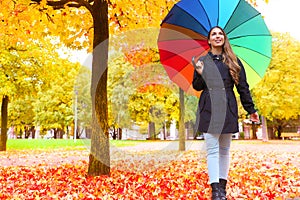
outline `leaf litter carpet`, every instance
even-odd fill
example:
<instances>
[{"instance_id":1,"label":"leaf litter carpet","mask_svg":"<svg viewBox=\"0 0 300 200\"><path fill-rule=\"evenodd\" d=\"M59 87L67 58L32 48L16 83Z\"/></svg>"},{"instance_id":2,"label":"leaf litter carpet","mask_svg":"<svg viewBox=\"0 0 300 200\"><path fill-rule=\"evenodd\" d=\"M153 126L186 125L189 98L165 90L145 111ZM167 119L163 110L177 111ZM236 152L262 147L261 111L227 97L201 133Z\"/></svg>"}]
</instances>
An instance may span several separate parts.
<instances>
[{"instance_id":1,"label":"leaf litter carpet","mask_svg":"<svg viewBox=\"0 0 300 200\"><path fill-rule=\"evenodd\" d=\"M186 141L186 151L178 152L178 141L158 141L141 143L135 146L119 147L111 146L111 172L110 176L87 177L89 147L76 150L66 150L62 149L52 150L27 150L0 152L0 199L26 200L35 199L51 200L61 199L65 200L78 199L128 200L132 199L137 200L141 199L150 200L185 200L210 199L210 191L205 160L204 141ZM267 142L257 141L233 141L231 151L231 162L228 186L228 199L257 199L261 200L272 199L276 200L283 199L300 199L300 141L271 141Z\"/></svg>"}]
</instances>

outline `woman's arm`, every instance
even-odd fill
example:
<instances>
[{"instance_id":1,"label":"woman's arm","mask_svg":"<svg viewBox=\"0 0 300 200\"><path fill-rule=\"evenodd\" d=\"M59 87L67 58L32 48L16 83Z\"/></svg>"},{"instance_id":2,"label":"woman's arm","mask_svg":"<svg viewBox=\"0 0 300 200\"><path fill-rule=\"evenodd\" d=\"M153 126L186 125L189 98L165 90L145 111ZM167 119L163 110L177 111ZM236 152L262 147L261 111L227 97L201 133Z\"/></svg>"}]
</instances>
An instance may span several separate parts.
<instances>
[{"instance_id":1,"label":"woman's arm","mask_svg":"<svg viewBox=\"0 0 300 200\"><path fill-rule=\"evenodd\" d=\"M194 74L192 83L193 87L196 91L200 91L204 89L206 85L204 80L202 76L195 70L194 69Z\"/></svg>"},{"instance_id":2,"label":"woman's arm","mask_svg":"<svg viewBox=\"0 0 300 200\"><path fill-rule=\"evenodd\" d=\"M236 87L238 92L239 93L241 102L245 110L250 114L256 113L256 111L254 107L254 105L249 88L249 86L247 82L246 73L243 65L239 59L238 58L238 62L241 68L239 79L239 83Z\"/></svg>"},{"instance_id":3,"label":"woman's arm","mask_svg":"<svg viewBox=\"0 0 300 200\"><path fill-rule=\"evenodd\" d=\"M199 91L203 90L206 85L204 80L202 76L202 73L204 68L204 64L203 60L198 60L196 64L194 60L196 58L194 57L193 56L192 61L194 68L194 74L192 84L194 89L198 91Z\"/></svg>"}]
</instances>

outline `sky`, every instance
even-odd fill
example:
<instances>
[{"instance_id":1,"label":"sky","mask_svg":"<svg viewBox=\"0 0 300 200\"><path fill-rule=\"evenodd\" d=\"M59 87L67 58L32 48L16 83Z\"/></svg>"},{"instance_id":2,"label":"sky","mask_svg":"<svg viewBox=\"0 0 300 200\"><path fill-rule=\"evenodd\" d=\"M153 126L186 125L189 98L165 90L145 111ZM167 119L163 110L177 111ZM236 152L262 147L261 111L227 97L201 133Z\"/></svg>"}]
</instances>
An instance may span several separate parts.
<instances>
[{"instance_id":1,"label":"sky","mask_svg":"<svg viewBox=\"0 0 300 200\"><path fill-rule=\"evenodd\" d=\"M265 3L261 0L257 0L258 6L256 9L263 15L266 23L269 29L269 30L277 32L287 32L291 34L291 36L295 38L300 41L300 27L299 23L300 15L300 0L269 0L268 4Z\"/></svg>"}]
</instances>

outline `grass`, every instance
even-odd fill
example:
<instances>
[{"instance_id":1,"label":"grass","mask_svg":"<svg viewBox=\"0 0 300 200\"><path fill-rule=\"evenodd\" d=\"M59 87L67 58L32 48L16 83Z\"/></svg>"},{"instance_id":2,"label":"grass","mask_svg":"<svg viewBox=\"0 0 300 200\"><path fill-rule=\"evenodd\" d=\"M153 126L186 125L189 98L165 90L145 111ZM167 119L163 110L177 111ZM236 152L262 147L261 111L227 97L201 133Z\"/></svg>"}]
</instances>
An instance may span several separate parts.
<instances>
[{"instance_id":1,"label":"grass","mask_svg":"<svg viewBox=\"0 0 300 200\"><path fill-rule=\"evenodd\" d=\"M7 149L10 150L27 150L46 149L83 149L85 145L84 144L84 143L79 140L78 139L75 143L73 140L61 139L14 139L11 139L7 140Z\"/></svg>"},{"instance_id":2,"label":"grass","mask_svg":"<svg viewBox=\"0 0 300 200\"><path fill-rule=\"evenodd\" d=\"M90 140L88 139L79 139L75 141L71 139L8 139L7 142L7 149L10 150L27 150L46 149L44 150L59 149L72 150L89 149L90 145ZM125 140L110 140L110 144L116 147L133 146L146 141Z\"/></svg>"},{"instance_id":3,"label":"grass","mask_svg":"<svg viewBox=\"0 0 300 200\"><path fill-rule=\"evenodd\" d=\"M90 139L77 139L75 143L74 140L70 139L8 139L7 144L7 150L53 150L57 149L70 150L90 150ZM157 140L154 141L150 140L110 140L110 145L116 147L135 146L139 144L156 143L163 142L165 141ZM270 140L266 143L259 140L233 140L233 144L234 143L241 145L246 144L253 144L257 145L262 144L262 145L273 144L285 144L289 145L290 144L299 143L299 141L283 140L285 141L279 140ZM204 142L202 140L196 142Z\"/></svg>"}]
</instances>

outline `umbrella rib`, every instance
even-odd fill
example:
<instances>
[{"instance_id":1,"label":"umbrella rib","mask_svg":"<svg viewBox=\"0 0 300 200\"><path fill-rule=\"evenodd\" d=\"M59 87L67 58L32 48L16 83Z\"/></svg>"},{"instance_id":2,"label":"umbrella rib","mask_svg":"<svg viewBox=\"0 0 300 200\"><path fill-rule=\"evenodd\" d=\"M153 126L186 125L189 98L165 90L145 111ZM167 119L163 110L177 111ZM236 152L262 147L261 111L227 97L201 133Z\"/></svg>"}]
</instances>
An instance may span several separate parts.
<instances>
[{"instance_id":1,"label":"umbrella rib","mask_svg":"<svg viewBox=\"0 0 300 200\"><path fill-rule=\"evenodd\" d=\"M185 10L176 5L174 6L176 6L182 10L182 11L186 13L190 16L192 17L190 18L192 18L199 23L199 24L202 28L208 32L208 30L203 26L201 22L200 22L193 16L188 12ZM200 5L203 9L204 11L204 9L200 1L198 0L200 4ZM209 19L206 11L205 10L205 14L207 17ZM166 20L165 18L161 24L162 25L165 20L166 22ZM210 27L211 25L211 24L209 20L208 20ZM171 17L170 15L169 19Z\"/></svg>"},{"instance_id":2,"label":"umbrella rib","mask_svg":"<svg viewBox=\"0 0 300 200\"><path fill-rule=\"evenodd\" d=\"M204 10L203 4L199 1L201 0L198 0L199 3L202 8L205 12L205 14L207 18L209 23L209 27L211 27L211 22L208 16L208 13L207 12L205 8ZM207 31L209 31L208 29ZM198 20L197 19L197 21L198 21ZM202 25L201 24L201 26L202 26ZM205 27L205 29L206 29L206 28Z\"/></svg>"},{"instance_id":3,"label":"umbrella rib","mask_svg":"<svg viewBox=\"0 0 300 200\"><path fill-rule=\"evenodd\" d=\"M257 69L256 71L253 67L252 70L259 76L260 76L258 72L257 73ZM246 64L250 66L250 64L246 61L243 59L239 57L239 59L245 61L243 62L248 63Z\"/></svg>"},{"instance_id":4,"label":"umbrella rib","mask_svg":"<svg viewBox=\"0 0 300 200\"><path fill-rule=\"evenodd\" d=\"M253 16L245 21L234 28L227 33L227 36L229 34L236 29L247 22L256 17L259 15L261 15L261 13L257 13L259 14Z\"/></svg>"},{"instance_id":5,"label":"umbrella rib","mask_svg":"<svg viewBox=\"0 0 300 200\"><path fill-rule=\"evenodd\" d=\"M183 55L181 54L187 52L185 49L184 51L178 52L177 51L176 56L181 55ZM163 60L166 61L173 58L173 56L168 56L170 57L167 57ZM193 48L189 48L188 52L189 51L191 51L199 48L200 47L195 47ZM189 62L191 62L190 60Z\"/></svg>"},{"instance_id":6,"label":"umbrella rib","mask_svg":"<svg viewBox=\"0 0 300 200\"><path fill-rule=\"evenodd\" d=\"M255 35L246 35L234 37L230 38L230 40L232 40L246 37L257 36L271 36L270 34L266 35L268 34L259 34ZM246 49L247 49L260 54L265 56L266 57L270 58L271 60L271 56L267 56L253 49L251 49L247 47L235 44L232 44L232 46L240 47Z\"/></svg>"},{"instance_id":7,"label":"umbrella rib","mask_svg":"<svg viewBox=\"0 0 300 200\"><path fill-rule=\"evenodd\" d=\"M220 1L218 1L218 10L217 14L218 12L217 25L219 24L220 14Z\"/></svg>"},{"instance_id":8,"label":"umbrella rib","mask_svg":"<svg viewBox=\"0 0 300 200\"><path fill-rule=\"evenodd\" d=\"M231 15L230 18L229 18L224 26L224 30L232 18L233 15ZM241 0L240 0L238 4L236 6L233 12L231 13L234 13L237 9L239 5L241 2ZM230 33L226 33L227 35Z\"/></svg>"},{"instance_id":9,"label":"umbrella rib","mask_svg":"<svg viewBox=\"0 0 300 200\"><path fill-rule=\"evenodd\" d=\"M270 59L271 59L271 56L268 56L257 51L244 46L236 45L231 45L234 46L242 48L249 50L253 52L255 52L261 55Z\"/></svg>"},{"instance_id":10,"label":"umbrella rib","mask_svg":"<svg viewBox=\"0 0 300 200\"><path fill-rule=\"evenodd\" d=\"M251 34L247 35L244 35L240 36L230 37L229 40L237 39L245 37L254 36L273 36L270 34Z\"/></svg>"},{"instance_id":11,"label":"umbrella rib","mask_svg":"<svg viewBox=\"0 0 300 200\"><path fill-rule=\"evenodd\" d=\"M228 38L230 42L231 41L237 39L249 37L256 36L273 36L270 34L250 34L246 35L238 36Z\"/></svg>"}]
</instances>

